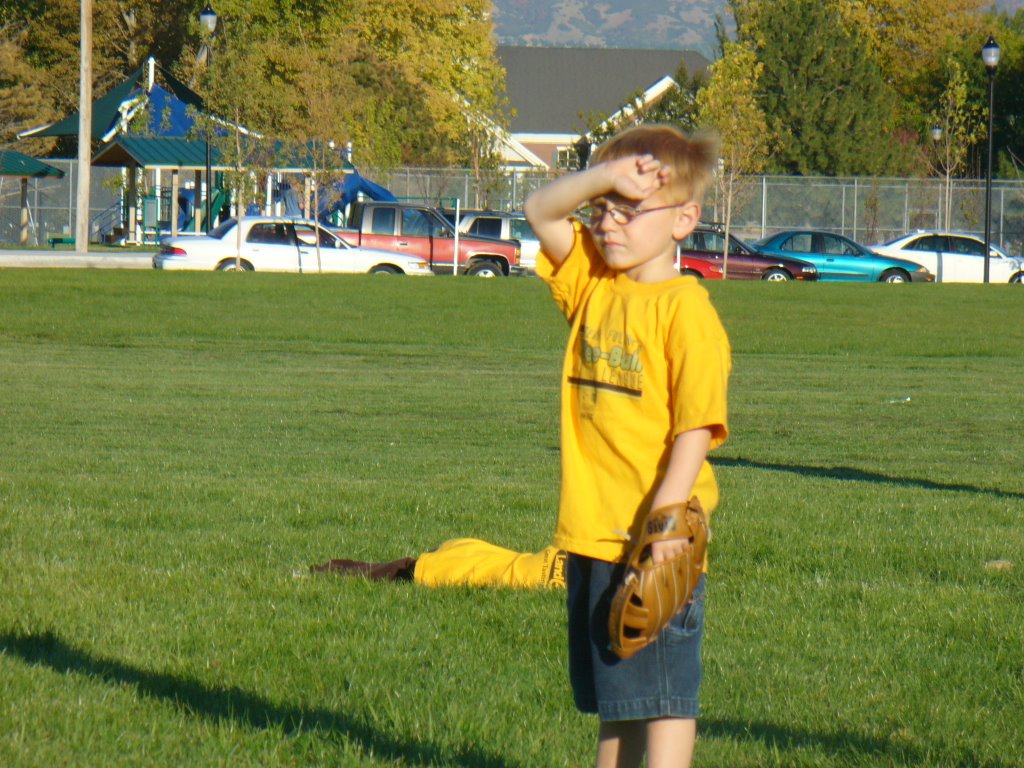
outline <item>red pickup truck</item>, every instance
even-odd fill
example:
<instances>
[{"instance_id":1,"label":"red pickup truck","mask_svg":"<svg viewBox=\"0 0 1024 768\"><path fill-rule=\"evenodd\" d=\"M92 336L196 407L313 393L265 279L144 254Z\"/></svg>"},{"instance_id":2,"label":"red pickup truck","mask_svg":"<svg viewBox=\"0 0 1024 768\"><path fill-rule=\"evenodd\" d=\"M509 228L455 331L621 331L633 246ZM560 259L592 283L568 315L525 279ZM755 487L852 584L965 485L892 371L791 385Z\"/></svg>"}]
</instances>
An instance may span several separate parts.
<instances>
[{"instance_id":1,"label":"red pickup truck","mask_svg":"<svg viewBox=\"0 0 1024 768\"><path fill-rule=\"evenodd\" d=\"M350 210L346 228L336 231L352 244L416 256L428 262L435 273L448 274L453 273L456 233L454 226L435 209L428 206L379 201L354 202ZM459 234L458 273L486 277L506 276L520 272L521 245L518 241Z\"/></svg>"}]
</instances>

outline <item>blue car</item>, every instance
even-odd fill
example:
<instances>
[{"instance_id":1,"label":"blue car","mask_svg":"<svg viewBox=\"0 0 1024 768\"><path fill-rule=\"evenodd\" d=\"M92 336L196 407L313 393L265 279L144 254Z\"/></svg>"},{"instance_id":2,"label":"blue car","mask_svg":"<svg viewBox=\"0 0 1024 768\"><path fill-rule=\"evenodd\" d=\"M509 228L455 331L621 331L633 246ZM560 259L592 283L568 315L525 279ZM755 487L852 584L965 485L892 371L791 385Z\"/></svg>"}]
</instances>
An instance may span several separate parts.
<instances>
[{"instance_id":1,"label":"blue car","mask_svg":"<svg viewBox=\"0 0 1024 768\"><path fill-rule=\"evenodd\" d=\"M762 254L779 257L797 258L811 263L817 268L820 281L877 281L893 283L918 282L934 282L935 276L924 267L911 261L879 255L850 239L831 232L815 230L787 230L773 234L754 243L753 247Z\"/></svg>"}]
</instances>

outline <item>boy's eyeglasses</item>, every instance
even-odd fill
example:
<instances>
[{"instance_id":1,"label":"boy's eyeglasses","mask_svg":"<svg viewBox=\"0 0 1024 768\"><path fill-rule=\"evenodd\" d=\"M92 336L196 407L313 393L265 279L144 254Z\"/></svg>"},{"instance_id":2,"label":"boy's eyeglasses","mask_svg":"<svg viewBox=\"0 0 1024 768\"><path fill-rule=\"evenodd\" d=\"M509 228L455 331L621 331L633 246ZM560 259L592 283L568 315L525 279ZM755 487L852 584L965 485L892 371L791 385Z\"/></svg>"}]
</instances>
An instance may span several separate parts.
<instances>
[{"instance_id":1,"label":"boy's eyeglasses","mask_svg":"<svg viewBox=\"0 0 1024 768\"><path fill-rule=\"evenodd\" d=\"M580 207L576 212L577 216L591 226L597 226L606 214L610 215L613 221L620 226L628 225L638 216L646 213L681 207L687 203L680 203L652 208L642 209L626 204L608 204L607 201L598 200Z\"/></svg>"}]
</instances>

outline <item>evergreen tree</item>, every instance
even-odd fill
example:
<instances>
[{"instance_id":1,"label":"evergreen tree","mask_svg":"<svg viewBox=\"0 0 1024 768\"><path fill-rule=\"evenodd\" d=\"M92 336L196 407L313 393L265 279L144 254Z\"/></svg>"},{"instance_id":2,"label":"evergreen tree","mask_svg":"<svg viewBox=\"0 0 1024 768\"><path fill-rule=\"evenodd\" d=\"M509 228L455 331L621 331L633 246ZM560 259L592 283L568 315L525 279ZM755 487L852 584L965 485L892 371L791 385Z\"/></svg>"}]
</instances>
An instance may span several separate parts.
<instances>
[{"instance_id":1,"label":"evergreen tree","mask_svg":"<svg viewBox=\"0 0 1024 768\"><path fill-rule=\"evenodd\" d=\"M993 23L994 33L1001 48L1001 58L994 84L993 136L998 176L1017 178L1024 177L1024 90L1019 86L1024 79L1024 9L1018 9L1013 17L1002 16L995 20L1002 23ZM978 64L978 53L976 49L973 64L977 73L982 69ZM987 75L978 75L984 79L987 92ZM983 103L987 106L987 94Z\"/></svg>"},{"instance_id":2,"label":"evergreen tree","mask_svg":"<svg viewBox=\"0 0 1024 768\"><path fill-rule=\"evenodd\" d=\"M846 27L835 1L779 0L764 5L757 17L757 27L740 27L740 38L753 44L764 69L761 84L764 110L776 147L770 167L775 172L809 175L878 175L898 172L904 157L895 136L898 100L870 54L865 36Z\"/></svg>"}]
</instances>

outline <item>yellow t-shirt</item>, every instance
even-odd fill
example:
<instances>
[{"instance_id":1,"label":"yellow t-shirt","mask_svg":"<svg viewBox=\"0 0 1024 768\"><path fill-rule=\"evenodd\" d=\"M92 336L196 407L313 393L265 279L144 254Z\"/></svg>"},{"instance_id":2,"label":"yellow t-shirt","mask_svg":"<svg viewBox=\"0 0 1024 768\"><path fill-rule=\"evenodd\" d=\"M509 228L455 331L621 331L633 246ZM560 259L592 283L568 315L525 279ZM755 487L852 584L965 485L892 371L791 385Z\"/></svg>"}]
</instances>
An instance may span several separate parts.
<instances>
[{"instance_id":1,"label":"yellow t-shirt","mask_svg":"<svg viewBox=\"0 0 1024 768\"><path fill-rule=\"evenodd\" d=\"M711 429L713 449L727 438L727 384L731 366L730 344L706 291L693 277L679 277L662 283L640 283L607 268L588 230L576 223L576 240L568 257L556 268L543 252L537 262L537 274L548 283L554 299L571 325L561 384L561 454L562 474L559 515L553 546L600 560L615 561L625 557L626 535L635 536L667 466L672 444L678 434L698 427ZM692 491L709 515L718 502L718 488L711 467L705 460Z\"/></svg>"}]
</instances>

